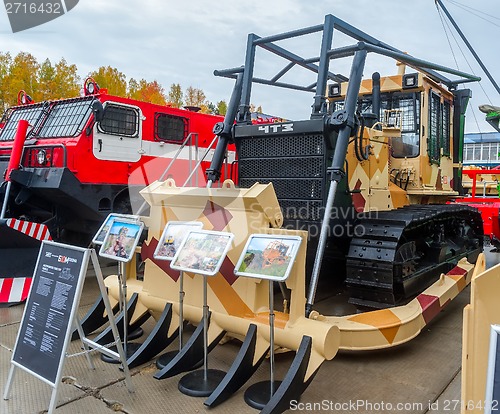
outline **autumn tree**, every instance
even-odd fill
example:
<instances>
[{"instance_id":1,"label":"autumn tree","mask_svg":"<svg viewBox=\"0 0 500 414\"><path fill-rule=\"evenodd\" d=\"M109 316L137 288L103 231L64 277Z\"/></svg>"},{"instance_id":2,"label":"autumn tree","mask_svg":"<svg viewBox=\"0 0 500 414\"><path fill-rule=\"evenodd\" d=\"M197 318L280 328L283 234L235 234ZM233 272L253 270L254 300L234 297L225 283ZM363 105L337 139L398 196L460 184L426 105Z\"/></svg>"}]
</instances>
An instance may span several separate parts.
<instances>
[{"instance_id":1,"label":"autumn tree","mask_svg":"<svg viewBox=\"0 0 500 414\"><path fill-rule=\"evenodd\" d=\"M0 110L5 111L9 105L9 76L10 66L12 62L11 54L7 53L0 53Z\"/></svg>"},{"instance_id":2,"label":"autumn tree","mask_svg":"<svg viewBox=\"0 0 500 414\"><path fill-rule=\"evenodd\" d=\"M129 82L129 97L133 99L162 105L166 105L166 100L163 87L155 80L151 82L147 82L145 79L141 79L138 83L135 79L131 78Z\"/></svg>"},{"instance_id":3,"label":"autumn tree","mask_svg":"<svg viewBox=\"0 0 500 414\"><path fill-rule=\"evenodd\" d=\"M52 65L49 59L47 58L40 67L39 74L39 96L35 97L38 101L42 97L48 97L52 96L54 91L56 87L55 82L55 69Z\"/></svg>"},{"instance_id":4,"label":"autumn tree","mask_svg":"<svg viewBox=\"0 0 500 414\"><path fill-rule=\"evenodd\" d=\"M70 64L63 58L55 64L47 58L40 65L34 56L28 53L22 52L13 57L9 54L0 52L0 112L13 105L17 105L17 98L19 90L25 90L36 102L74 97L79 95L82 80L78 74L78 70L76 64ZM220 101L215 104L207 100L206 96L202 89L192 87L188 87L184 94L180 84L172 83L167 95L161 85L156 79L150 82L144 79L138 81L131 77L128 83L125 74L110 66L102 66L88 74L98 83L101 88L106 88L109 94L123 97L127 96L139 100L164 105L168 102L171 106L179 108L184 105L198 107L205 113L225 115L227 108L226 101Z\"/></svg>"},{"instance_id":5,"label":"autumn tree","mask_svg":"<svg viewBox=\"0 0 500 414\"><path fill-rule=\"evenodd\" d=\"M15 56L10 66L7 78L7 91L8 89L7 102L10 105L17 105L17 95L20 90L25 90L29 95L35 99L37 97L39 88L38 73L40 66L35 57L29 53L21 52Z\"/></svg>"},{"instance_id":6,"label":"autumn tree","mask_svg":"<svg viewBox=\"0 0 500 414\"><path fill-rule=\"evenodd\" d=\"M36 101L60 99L63 98L78 96L81 85L80 78L77 73L77 68L75 64L69 65L63 57L54 67L48 58L40 67L39 74L39 90L37 95L35 98Z\"/></svg>"},{"instance_id":7,"label":"autumn tree","mask_svg":"<svg viewBox=\"0 0 500 414\"><path fill-rule=\"evenodd\" d=\"M57 99L78 96L81 88L81 79L77 71L77 66L74 64L68 64L63 57L55 66L55 86L52 98Z\"/></svg>"},{"instance_id":8,"label":"autumn tree","mask_svg":"<svg viewBox=\"0 0 500 414\"><path fill-rule=\"evenodd\" d=\"M128 97L132 98L133 97L137 95L139 88L139 83L133 78L132 77L129 81L127 91L128 89Z\"/></svg>"},{"instance_id":9,"label":"autumn tree","mask_svg":"<svg viewBox=\"0 0 500 414\"><path fill-rule=\"evenodd\" d=\"M183 94L182 89L180 84L171 84L170 89L168 93L167 99L169 104L173 107L177 108L181 108L183 105Z\"/></svg>"},{"instance_id":10,"label":"autumn tree","mask_svg":"<svg viewBox=\"0 0 500 414\"><path fill-rule=\"evenodd\" d=\"M123 97L127 96L127 87L126 76L121 72L117 69L110 66L101 66L98 70L90 73L89 76L92 77L99 86L99 87L107 89L109 94Z\"/></svg>"},{"instance_id":11,"label":"autumn tree","mask_svg":"<svg viewBox=\"0 0 500 414\"><path fill-rule=\"evenodd\" d=\"M184 106L192 106L201 108L201 112L209 113L208 102L207 102L205 93L201 89L190 86L186 89L184 100Z\"/></svg>"},{"instance_id":12,"label":"autumn tree","mask_svg":"<svg viewBox=\"0 0 500 414\"><path fill-rule=\"evenodd\" d=\"M262 107L261 105L257 106L251 103L250 106L249 111L252 113L263 113Z\"/></svg>"}]
</instances>

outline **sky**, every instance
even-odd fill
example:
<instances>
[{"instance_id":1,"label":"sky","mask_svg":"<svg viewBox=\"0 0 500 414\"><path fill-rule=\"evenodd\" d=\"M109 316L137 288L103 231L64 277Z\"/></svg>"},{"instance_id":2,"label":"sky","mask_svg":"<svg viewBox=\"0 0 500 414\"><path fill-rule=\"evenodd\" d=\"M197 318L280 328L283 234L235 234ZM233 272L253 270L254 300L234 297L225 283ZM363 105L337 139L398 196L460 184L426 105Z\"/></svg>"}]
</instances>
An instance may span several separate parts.
<instances>
[{"instance_id":1,"label":"sky","mask_svg":"<svg viewBox=\"0 0 500 414\"><path fill-rule=\"evenodd\" d=\"M229 100L234 80L213 76L213 70L243 66L248 33L266 36L324 23L325 14L332 14L376 38L414 56L446 66L459 69L483 77L481 84L467 84L473 95L467 115L466 132L493 132L477 106L487 103L500 106L500 97L454 30L448 35L453 48L452 52L439 15L433 0L320 0L254 0L250 2L192 0L184 1L160 0L80 0L76 7L63 16L40 26L12 34L6 11L0 8L0 52L30 52L42 63L47 57L54 63L64 57L68 63L77 64L81 78L101 66L114 66L129 78L156 80L168 91L171 84L179 82L184 90L189 86L202 89L210 101ZM494 78L500 83L500 58L496 41L500 33L500 10L491 10L491 1L442 0ZM309 118L313 98L311 94L258 85L254 87L251 102L269 114L297 120ZM298 40L278 43L305 58L319 55L320 39L319 35L309 35ZM267 52L258 50L255 75L271 77L285 65ZM397 73L394 60L377 58L370 53L363 75L368 78L375 69L385 76ZM309 84L314 81L311 74L301 70L293 70L282 80ZM331 71L349 76L350 61L343 59L330 65ZM340 35L335 35L333 47L355 43ZM467 5L484 13L467 9Z\"/></svg>"}]
</instances>

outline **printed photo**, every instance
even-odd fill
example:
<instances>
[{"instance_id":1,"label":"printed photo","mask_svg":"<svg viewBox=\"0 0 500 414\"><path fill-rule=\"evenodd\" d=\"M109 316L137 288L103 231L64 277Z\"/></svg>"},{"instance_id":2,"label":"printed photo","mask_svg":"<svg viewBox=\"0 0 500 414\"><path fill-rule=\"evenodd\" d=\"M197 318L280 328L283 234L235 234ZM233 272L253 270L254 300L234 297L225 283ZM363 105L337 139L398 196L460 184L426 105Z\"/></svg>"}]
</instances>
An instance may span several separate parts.
<instances>
[{"instance_id":1,"label":"printed photo","mask_svg":"<svg viewBox=\"0 0 500 414\"><path fill-rule=\"evenodd\" d=\"M179 249L170 266L175 269L213 276L218 272L230 246L234 235L230 233L198 230L194 230L189 233Z\"/></svg>"},{"instance_id":2,"label":"printed photo","mask_svg":"<svg viewBox=\"0 0 500 414\"><path fill-rule=\"evenodd\" d=\"M279 281L287 280L299 247L301 242L301 238L297 236L286 236L262 234L262 235L255 234L250 236L240 257L235 269L235 274L241 276L246 276Z\"/></svg>"},{"instance_id":3,"label":"printed photo","mask_svg":"<svg viewBox=\"0 0 500 414\"><path fill-rule=\"evenodd\" d=\"M203 225L201 222L191 222L170 221L167 224L163 232L157 247L154 253L153 258L160 260L172 260L180 246L191 229L192 230L201 229Z\"/></svg>"},{"instance_id":4,"label":"printed photo","mask_svg":"<svg viewBox=\"0 0 500 414\"><path fill-rule=\"evenodd\" d=\"M101 256L127 262L131 259L136 247L143 228L143 222L129 222L119 219L115 219L112 223L108 233L101 247L100 252Z\"/></svg>"},{"instance_id":5,"label":"printed photo","mask_svg":"<svg viewBox=\"0 0 500 414\"><path fill-rule=\"evenodd\" d=\"M131 220L138 220L138 217L129 215L115 213L111 213L107 217L94 237L92 241L95 244L102 245L107 234L111 226L111 223L118 218L123 218Z\"/></svg>"}]
</instances>

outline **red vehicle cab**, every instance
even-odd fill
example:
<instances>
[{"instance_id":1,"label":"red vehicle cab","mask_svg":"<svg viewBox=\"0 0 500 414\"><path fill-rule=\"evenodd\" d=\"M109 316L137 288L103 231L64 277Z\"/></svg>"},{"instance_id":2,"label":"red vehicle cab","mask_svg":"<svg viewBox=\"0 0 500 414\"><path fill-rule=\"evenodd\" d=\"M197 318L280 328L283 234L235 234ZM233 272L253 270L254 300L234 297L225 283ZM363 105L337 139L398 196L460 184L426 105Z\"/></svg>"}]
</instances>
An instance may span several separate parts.
<instances>
[{"instance_id":1,"label":"red vehicle cab","mask_svg":"<svg viewBox=\"0 0 500 414\"><path fill-rule=\"evenodd\" d=\"M91 80L87 80L81 97L21 105L9 109L3 118L4 126L0 132L0 169L5 172L10 156L19 120L27 120L30 125L26 138L20 168L11 172L12 190L7 200L7 217L23 218L47 225L53 237L59 238L64 231L91 234L106 215L111 212L130 212L129 187L137 186L142 187L159 178L171 162L171 167L166 176L174 178L178 186L184 185L202 152L208 148L214 139L212 130L215 123L224 120L221 117L109 95ZM209 165L209 156L193 179L200 185L205 184L204 171Z\"/></svg>"}]
</instances>

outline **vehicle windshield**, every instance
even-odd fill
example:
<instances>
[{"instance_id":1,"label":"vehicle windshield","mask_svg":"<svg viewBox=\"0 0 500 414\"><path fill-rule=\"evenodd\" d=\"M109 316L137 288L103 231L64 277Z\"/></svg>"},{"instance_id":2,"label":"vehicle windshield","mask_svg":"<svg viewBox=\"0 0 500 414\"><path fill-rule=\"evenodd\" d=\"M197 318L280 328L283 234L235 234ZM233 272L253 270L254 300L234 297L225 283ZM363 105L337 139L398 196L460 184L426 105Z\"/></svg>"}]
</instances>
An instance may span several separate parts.
<instances>
[{"instance_id":1,"label":"vehicle windshield","mask_svg":"<svg viewBox=\"0 0 500 414\"><path fill-rule=\"evenodd\" d=\"M29 134L29 138L47 138L74 137L79 135L88 121L92 112L92 107L93 97L85 97L37 104L13 108L7 117L7 120L3 129L0 134L0 141L9 141L14 139L19 119L26 119L33 127Z\"/></svg>"},{"instance_id":2,"label":"vehicle windshield","mask_svg":"<svg viewBox=\"0 0 500 414\"><path fill-rule=\"evenodd\" d=\"M6 115L7 119L3 128L0 133L0 141L9 141L14 140L15 134L17 130L19 120L26 120L31 125L36 125L42 117L44 110L45 103L41 104L35 104L27 106L12 108Z\"/></svg>"},{"instance_id":3,"label":"vehicle windshield","mask_svg":"<svg viewBox=\"0 0 500 414\"><path fill-rule=\"evenodd\" d=\"M396 158L415 157L419 155L420 151L420 122L420 92L410 93L392 92L394 93L382 93L381 100L379 119L384 119L384 111L400 109L401 113L401 137L391 139L391 144L392 156ZM371 97L358 100L359 108L361 113L372 112L372 102ZM344 105L344 101L337 101L333 103L333 112L342 109Z\"/></svg>"}]
</instances>

